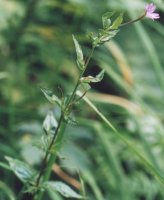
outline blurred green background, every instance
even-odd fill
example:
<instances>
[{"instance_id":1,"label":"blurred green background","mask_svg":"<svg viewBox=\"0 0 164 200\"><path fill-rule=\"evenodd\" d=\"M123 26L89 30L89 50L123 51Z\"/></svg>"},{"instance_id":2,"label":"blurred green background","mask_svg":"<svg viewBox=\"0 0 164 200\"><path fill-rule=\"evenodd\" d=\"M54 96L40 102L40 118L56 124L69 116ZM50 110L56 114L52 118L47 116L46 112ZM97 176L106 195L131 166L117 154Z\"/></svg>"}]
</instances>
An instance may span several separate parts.
<instances>
[{"instance_id":1,"label":"blurred green background","mask_svg":"<svg viewBox=\"0 0 164 200\"><path fill-rule=\"evenodd\" d=\"M46 0L0 0L0 133L0 160L5 162L4 156L6 155L23 160L34 166L38 167L43 155L33 144L43 135L42 123L48 110L52 108L57 119L59 115L58 108L50 105L44 97L39 88L41 86L52 89L57 95L67 94L71 92L77 79L78 71L75 61L76 57L72 37L73 33L82 46L85 56L87 56L91 45L86 35L89 31L96 32L102 25L101 18L102 14L108 11L124 12L124 21L128 21L143 14L145 4L151 2L140 0ZM164 162L163 158L164 148L164 132L163 126L164 116L163 112L164 82L163 76L164 52L164 2L160 0L154 1L161 16L157 22L149 19L145 19L135 24L121 28L114 40L96 49L86 74L96 75L101 69L105 69L105 76L102 83L94 84L87 96L127 139L155 168L162 175L164 171ZM62 149L54 166L52 179L59 179L66 182L79 192L83 187L89 200L164 200L163 186L151 174L141 161L99 118L85 103L81 102L74 113L78 121L78 125L68 127L66 131ZM12 173L0 168L0 200L11 199L11 196L15 196L22 187L21 183ZM55 193L48 193L45 200L54 199L65 199ZM79 179L83 180L82 187Z\"/></svg>"}]
</instances>

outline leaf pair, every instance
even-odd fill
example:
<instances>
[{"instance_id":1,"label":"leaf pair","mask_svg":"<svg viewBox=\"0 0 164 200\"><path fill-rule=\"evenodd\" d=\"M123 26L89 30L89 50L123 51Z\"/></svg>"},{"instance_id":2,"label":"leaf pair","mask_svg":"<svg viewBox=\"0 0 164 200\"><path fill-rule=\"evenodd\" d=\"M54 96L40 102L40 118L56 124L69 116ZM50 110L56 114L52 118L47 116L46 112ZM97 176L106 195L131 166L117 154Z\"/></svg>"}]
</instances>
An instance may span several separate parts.
<instances>
[{"instance_id":1,"label":"leaf pair","mask_svg":"<svg viewBox=\"0 0 164 200\"><path fill-rule=\"evenodd\" d=\"M93 33L89 33L88 36L90 39L92 43L93 47L96 47L109 41L118 33L119 29L118 29L121 24L123 20L123 13L120 14L113 22L113 24L111 19L110 19L114 14L116 12L109 12L105 13L102 17L103 29L99 29L97 37L96 35L95 37Z\"/></svg>"},{"instance_id":2,"label":"leaf pair","mask_svg":"<svg viewBox=\"0 0 164 200\"><path fill-rule=\"evenodd\" d=\"M105 12L107 13L103 14L102 18L103 28L106 29L110 27L111 23L111 19L109 18L116 12Z\"/></svg>"},{"instance_id":3,"label":"leaf pair","mask_svg":"<svg viewBox=\"0 0 164 200\"><path fill-rule=\"evenodd\" d=\"M114 15L115 12L109 12L105 13L102 17L103 28L104 30L108 29L112 30L113 29L118 29L121 24L123 20L123 13L122 13L115 19L113 23L112 23L110 18Z\"/></svg>"},{"instance_id":4,"label":"leaf pair","mask_svg":"<svg viewBox=\"0 0 164 200\"><path fill-rule=\"evenodd\" d=\"M33 183L36 173L32 168L25 163L19 160L11 158L12 157L5 156L6 159L9 163L9 167L11 171L12 170L17 177L24 183L29 183L29 182ZM72 189L69 186L62 182L58 181L48 181L44 183L43 183L41 187L44 189L53 191L58 192L63 196L67 198L71 198L82 199L82 196L78 194Z\"/></svg>"},{"instance_id":5,"label":"leaf pair","mask_svg":"<svg viewBox=\"0 0 164 200\"><path fill-rule=\"evenodd\" d=\"M57 104L60 108L62 106L62 102L61 101L51 90L44 88L40 87L42 88L40 88L43 93L49 102L53 104Z\"/></svg>"}]
</instances>

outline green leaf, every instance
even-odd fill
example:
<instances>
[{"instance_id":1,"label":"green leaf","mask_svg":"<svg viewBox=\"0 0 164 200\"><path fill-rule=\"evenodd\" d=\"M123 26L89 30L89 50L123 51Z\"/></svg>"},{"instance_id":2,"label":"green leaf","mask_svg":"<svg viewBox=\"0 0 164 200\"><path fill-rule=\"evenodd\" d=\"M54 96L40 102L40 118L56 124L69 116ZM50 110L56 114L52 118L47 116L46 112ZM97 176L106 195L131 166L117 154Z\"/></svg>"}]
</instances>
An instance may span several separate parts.
<instances>
[{"instance_id":1,"label":"green leaf","mask_svg":"<svg viewBox=\"0 0 164 200\"><path fill-rule=\"evenodd\" d=\"M58 192L63 196L67 198L71 198L82 199L83 197L75 192L73 189L64 183L59 181L49 181L45 183L46 190L47 189L52 191L56 191Z\"/></svg>"},{"instance_id":2,"label":"green leaf","mask_svg":"<svg viewBox=\"0 0 164 200\"><path fill-rule=\"evenodd\" d=\"M95 77L91 76L83 77L79 80L83 83L88 83L95 82L93 83L99 82L103 79L104 75L104 70L103 70Z\"/></svg>"},{"instance_id":3,"label":"green leaf","mask_svg":"<svg viewBox=\"0 0 164 200\"><path fill-rule=\"evenodd\" d=\"M56 104L61 107L61 100L54 94L53 93L51 90L43 88L41 88L41 90L44 94L46 98L47 98L50 103L55 104Z\"/></svg>"},{"instance_id":4,"label":"green leaf","mask_svg":"<svg viewBox=\"0 0 164 200\"><path fill-rule=\"evenodd\" d=\"M112 29L118 29L118 28L121 24L123 20L123 13L121 13L116 19L113 23L111 27L109 28Z\"/></svg>"},{"instance_id":5,"label":"green leaf","mask_svg":"<svg viewBox=\"0 0 164 200\"><path fill-rule=\"evenodd\" d=\"M52 111L49 111L47 114L45 119L43 123L43 127L46 133L49 134L55 134L55 131L57 127L58 123L54 116Z\"/></svg>"},{"instance_id":6,"label":"green leaf","mask_svg":"<svg viewBox=\"0 0 164 200\"><path fill-rule=\"evenodd\" d=\"M85 64L82 50L79 44L74 35L72 35L75 47L77 56L77 62L78 66L81 70L84 69Z\"/></svg>"},{"instance_id":7,"label":"green leaf","mask_svg":"<svg viewBox=\"0 0 164 200\"><path fill-rule=\"evenodd\" d=\"M103 27L104 29L108 28L111 24L111 22L110 17L116 12L105 12L107 13L103 14L102 19Z\"/></svg>"},{"instance_id":8,"label":"green leaf","mask_svg":"<svg viewBox=\"0 0 164 200\"><path fill-rule=\"evenodd\" d=\"M107 31L103 33L101 37L100 38L100 44L105 44L103 43L110 41L114 36L115 38L115 35L120 31L118 30L111 30L109 31L107 33Z\"/></svg>"},{"instance_id":9,"label":"green leaf","mask_svg":"<svg viewBox=\"0 0 164 200\"><path fill-rule=\"evenodd\" d=\"M55 200L63 200L63 197L58 193L51 190L48 190L48 193L50 197L50 199Z\"/></svg>"},{"instance_id":10,"label":"green leaf","mask_svg":"<svg viewBox=\"0 0 164 200\"><path fill-rule=\"evenodd\" d=\"M14 159L10 157L7 156L5 157L6 159L9 163L10 168L21 181L25 183L26 182L32 182L34 178L35 173L33 169L25 163L16 159Z\"/></svg>"}]
</instances>

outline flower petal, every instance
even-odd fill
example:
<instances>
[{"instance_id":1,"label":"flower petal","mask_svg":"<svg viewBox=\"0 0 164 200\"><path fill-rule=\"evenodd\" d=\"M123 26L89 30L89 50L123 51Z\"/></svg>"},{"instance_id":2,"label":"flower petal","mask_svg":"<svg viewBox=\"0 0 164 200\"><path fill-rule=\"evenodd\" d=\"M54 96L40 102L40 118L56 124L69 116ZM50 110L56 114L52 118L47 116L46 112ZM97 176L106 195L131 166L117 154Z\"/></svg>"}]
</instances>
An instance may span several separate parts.
<instances>
[{"instance_id":1,"label":"flower petal","mask_svg":"<svg viewBox=\"0 0 164 200\"><path fill-rule=\"evenodd\" d=\"M159 14L157 13L152 13L151 15L153 19L157 19L160 18Z\"/></svg>"},{"instance_id":2,"label":"flower petal","mask_svg":"<svg viewBox=\"0 0 164 200\"><path fill-rule=\"evenodd\" d=\"M160 18L160 17L158 13L154 13L154 12L156 8L156 7L152 2L151 4L147 4L145 7L146 13L146 17L147 17L153 20L156 19Z\"/></svg>"}]
</instances>

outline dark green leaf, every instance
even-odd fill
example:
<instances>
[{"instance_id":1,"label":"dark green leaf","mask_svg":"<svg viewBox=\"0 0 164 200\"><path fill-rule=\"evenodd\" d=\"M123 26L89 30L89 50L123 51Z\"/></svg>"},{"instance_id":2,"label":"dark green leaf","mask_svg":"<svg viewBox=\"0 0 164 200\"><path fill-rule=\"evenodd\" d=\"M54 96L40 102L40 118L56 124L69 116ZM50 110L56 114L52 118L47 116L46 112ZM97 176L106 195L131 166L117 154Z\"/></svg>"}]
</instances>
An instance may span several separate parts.
<instances>
[{"instance_id":1,"label":"dark green leaf","mask_svg":"<svg viewBox=\"0 0 164 200\"><path fill-rule=\"evenodd\" d=\"M107 13L103 14L102 19L103 27L104 29L108 28L111 24L111 22L110 17L115 13L113 12L105 12Z\"/></svg>"},{"instance_id":2,"label":"dark green leaf","mask_svg":"<svg viewBox=\"0 0 164 200\"><path fill-rule=\"evenodd\" d=\"M28 182L33 181L35 173L33 169L25 163L16 159L14 159L12 158L7 156L5 157L6 159L9 163L10 168L15 174L22 182Z\"/></svg>"},{"instance_id":3,"label":"dark green leaf","mask_svg":"<svg viewBox=\"0 0 164 200\"><path fill-rule=\"evenodd\" d=\"M75 47L77 56L77 63L80 69L83 69L85 64L82 50L79 44L74 35L72 35Z\"/></svg>"},{"instance_id":4,"label":"dark green leaf","mask_svg":"<svg viewBox=\"0 0 164 200\"><path fill-rule=\"evenodd\" d=\"M67 198L71 198L82 199L83 197L75 192L74 190L64 183L59 181L49 181L45 183L45 185L46 189L59 192L61 195Z\"/></svg>"},{"instance_id":5,"label":"dark green leaf","mask_svg":"<svg viewBox=\"0 0 164 200\"><path fill-rule=\"evenodd\" d=\"M61 106L61 102L59 98L54 94L53 93L51 90L43 88L41 88L41 90L44 94L46 98L47 98L50 103L59 105L60 106Z\"/></svg>"},{"instance_id":6,"label":"dark green leaf","mask_svg":"<svg viewBox=\"0 0 164 200\"><path fill-rule=\"evenodd\" d=\"M122 22L123 20L123 13L121 13L116 19L113 23L111 27L109 28L112 29L118 29L118 28Z\"/></svg>"}]
</instances>

